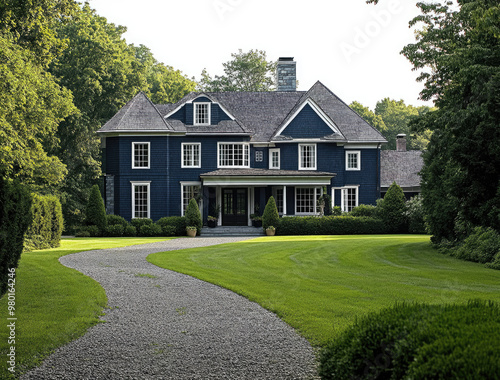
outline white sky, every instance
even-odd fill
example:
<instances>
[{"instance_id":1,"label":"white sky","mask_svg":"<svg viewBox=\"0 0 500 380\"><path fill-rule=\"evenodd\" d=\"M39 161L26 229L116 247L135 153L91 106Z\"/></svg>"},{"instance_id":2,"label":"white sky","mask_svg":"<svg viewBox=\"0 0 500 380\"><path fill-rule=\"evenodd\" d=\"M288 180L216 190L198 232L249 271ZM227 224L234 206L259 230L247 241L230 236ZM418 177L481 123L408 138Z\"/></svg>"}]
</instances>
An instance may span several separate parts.
<instances>
[{"instance_id":1,"label":"white sky","mask_svg":"<svg viewBox=\"0 0 500 380\"><path fill-rule=\"evenodd\" d=\"M241 49L245 52L251 49L265 50L269 60L276 60L281 56L293 56L297 64L297 78L300 82L298 90L308 90L318 79L349 105L354 99L373 109L377 101L387 97L415 105L430 104L418 100L418 95L422 88L422 83L416 83L417 72L411 71L412 65L399 53L404 46L415 41L413 31L408 28L408 22L419 13L414 1L402 0L383 0L376 6L366 4L363 0L177 0L89 0L90 5L109 22L127 27L126 41L135 45L143 44L151 49L156 59L181 71L189 77L199 78L204 67L213 76L223 74L222 63L231 60L231 54Z\"/></svg>"}]
</instances>

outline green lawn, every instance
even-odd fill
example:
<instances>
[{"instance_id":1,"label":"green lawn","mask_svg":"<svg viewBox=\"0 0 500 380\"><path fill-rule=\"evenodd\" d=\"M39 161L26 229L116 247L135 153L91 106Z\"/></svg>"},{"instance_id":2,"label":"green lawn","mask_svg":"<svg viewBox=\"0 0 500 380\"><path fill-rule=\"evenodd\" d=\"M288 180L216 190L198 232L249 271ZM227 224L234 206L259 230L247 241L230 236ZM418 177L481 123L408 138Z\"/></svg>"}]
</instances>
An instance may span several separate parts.
<instances>
[{"instance_id":1,"label":"green lawn","mask_svg":"<svg viewBox=\"0 0 500 380\"><path fill-rule=\"evenodd\" d=\"M82 251L126 246L167 240L167 238L79 238L75 239L63 239L60 248L23 253L16 274L16 335L15 344L17 375L35 366L54 349L82 335L91 326L97 323L98 318L107 302L104 290L97 282L75 270L66 267L59 263L58 258L68 254ZM0 378L5 379L9 377L6 366L6 356L8 352L7 327L7 296L0 299L0 308L4 326L0 331L0 352L3 359L0 368Z\"/></svg>"},{"instance_id":2,"label":"green lawn","mask_svg":"<svg viewBox=\"0 0 500 380\"><path fill-rule=\"evenodd\" d=\"M489 299L500 301L500 271L489 269L480 264L466 262L442 255L431 247L428 236L416 235L383 235L379 236L323 236L267 237L236 243L204 248L153 254L147 258L153 264L187 274L232 290L274 312L301 333L314 344L323 345L335 335L354 321L356 317L392 305L397 301L415 301L433 303L463 302L472 298Z\"/></svg>"}]
</instances>

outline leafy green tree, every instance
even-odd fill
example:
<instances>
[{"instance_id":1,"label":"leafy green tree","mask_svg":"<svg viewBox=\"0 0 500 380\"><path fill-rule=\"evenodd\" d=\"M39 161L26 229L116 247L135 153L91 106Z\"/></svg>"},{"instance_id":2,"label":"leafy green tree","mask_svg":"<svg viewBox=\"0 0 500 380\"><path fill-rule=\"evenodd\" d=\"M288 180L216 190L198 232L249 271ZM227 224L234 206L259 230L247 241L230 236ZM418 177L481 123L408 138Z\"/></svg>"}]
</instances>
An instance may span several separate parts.
<instances>
[{"instance_id":1,"label":"leafy green tree","mask_svg":"<svg viewBox=\"0 0 500 380\"><path fill-rule=\"evenodd\" d=\"M158 62L153 56L149 48L141 44L139 47L135 47L135 52L136 58L142 66L146 79L147 85L144 91L152 101L154 103L158 104L175 103L191 92L195 90L196 84L193 79L190 79L183 75L182 72L171 67Z\"/></svg>"},{"instance_id":2,"label":"leafy green tree","mask_svg":"<svg viewBox=\"0 0 500 380\"><path fill-rule=\"evenodd\" d=\"M414 128L421 131L429 128L433 133L424 160L422 191L424 198L424 205L431 231L437 241L444 239L453 240L459 237L458 233L463 225L491 227L500 230L500 128L500 51L499 47L500 30L498 21L500 17L500 6L497 0L458 0L458 9L450 3L440 4L419 3L422 14L413 19L410 25L423 24L417 35L417 42L404 47L403 53L412 63L416 70L421 70L418 80L425 82L421 97L425 100L433 99L438 109L422 116L413 123Z\"/></svg>"},{"instance_id":3,"label":"leafy green tree","mask_svg":"<svg viewBox=\"0 0 500 380\"><path fill-rule=\"evenodd\" d=\"M201 75L201 79L198 84L198 90L209 92L236 91L273 91L276 87L276 80L275 75L277 62L267 61L266 55L265 51L257 50L251 50L245 53L240 49L238 53L232 53L233 60L223 63L224 71L224 75L212 78L204 68Z\"/></svg>"},{"instance_id":4,"label":"leafy green tree","mask_svg":"<svg viewBox=\"0 0 500 380\"><path fill-rule=\"evenodd\" d=\"M201 215L198 204L194 198L191 198L185 212L186 222L186 226L195 226L197 229L197 234L199 235L201 231L202 225L202 220Z\"/></svg>"},{"instance_id":5,"label":"leafy green tree","mask_svg":"<svg viewBox=\"0 0 500 380\"><path fill-rule=\"evenodd\" d=\"M375 128L380 132L384 134L387 128L381 116L376 114L367 107L363 106L360 102L354 101L348 106L351 108L368 123Z\"/></svg>"},{"instance_id":6,"label":"leafy green tree","mask_svg":"<svg viewBox=\"0 0 500 380\"><path fill-rule=\"evenodd\" d=\"M262 217L262 225L264 230L265 230L270 226L272 226L278 229L280 221L279 214L274 197L272 195L268 200L268 201L265 207Z\"/></svg>"},{"instance_id":7,"label":"leafy green tree","mask_svg":"<svg viewBox=\"0 0 500 380\"><path fill-rule=\"evenodd\" d=\"M91 192L87 204L85 212L86 219L85 220L86 224L90 226L94 225L98 227L101 233L106 230L107 224L107 220L104 202L101 195L98 185L94 185L91 190Z\"/></svg>"}]
</instances>

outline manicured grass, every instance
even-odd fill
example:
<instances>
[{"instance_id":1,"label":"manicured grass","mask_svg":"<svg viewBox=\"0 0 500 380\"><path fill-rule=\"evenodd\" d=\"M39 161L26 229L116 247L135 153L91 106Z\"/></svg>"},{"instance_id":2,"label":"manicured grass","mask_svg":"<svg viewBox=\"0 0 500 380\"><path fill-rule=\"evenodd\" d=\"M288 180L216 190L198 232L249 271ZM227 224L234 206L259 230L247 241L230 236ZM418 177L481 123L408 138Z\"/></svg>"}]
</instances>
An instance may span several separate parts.
<instances>
[{"instance_id":1,"label":"manicured grass","mask_svg":"<svg viewBox=\"0 0 500 380\"><path fill-rule=\"evenodd\" d=\"M75 270L66 267L59 263L59 257L72 253L89 250L128 246L166 240L169 238L79 238L75 239L63 239L60 248L23 253L16 274L16 298L15 303L16 331L15 329L16 376L41 363L42 359L55 349L84 334L87 329L98 322L98 318L107 302L106 294L103 289L97 282ZM7 310L7 296L0 299L0 308L4 327L0 329L0 352L2 359L0 378L10 378L6 366L8 349Z\"/></svg>"},{"instance_id":2,"label":"manicured grass","mask_svg":"<svg viewBox=\"0 0 500 380\"><path fill-rule=\"evenodd\" d=\"M153 254L147 258L153 264L187 274L232 290L274 312L301 333L314 344L322 345L355 321L355 317L392 305L397 301L416 301L436 304L457 302L462 303L474 298L500 301L500 271L485 268L480 264L466 262L440 254L431 247L428 236L416 235L383 235L379 236L304 236L266 237L248 241L211 247Z\"/></svg>"}]
</instances>

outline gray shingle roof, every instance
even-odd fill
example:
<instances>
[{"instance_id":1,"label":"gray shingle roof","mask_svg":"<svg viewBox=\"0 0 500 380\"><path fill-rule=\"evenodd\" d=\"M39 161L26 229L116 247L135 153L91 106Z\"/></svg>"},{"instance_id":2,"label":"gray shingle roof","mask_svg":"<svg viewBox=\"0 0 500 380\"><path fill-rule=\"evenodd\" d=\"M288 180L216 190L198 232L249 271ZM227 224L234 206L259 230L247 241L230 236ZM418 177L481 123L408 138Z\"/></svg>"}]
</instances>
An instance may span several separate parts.
<instances>
[{"instance_id":1,"label":"gray shingle roof","mask_svg":"<svg viewBox=\"0 0 500 380\"><path fill-rule=\"evenodd\" d=\"M294 176L305 177L322 177L326 176L333 177L337 175L335 173L314 171L294 170L287 170L265 169L247 168L249 169L219 169L214 171L201 174L201 177L215 177L219 176L223 177L240 176L249 176L253 177L258 176L285 176L290 177Z\"/></svg>"},{"instance_id":2,"label":"gray shingle roof","mask_svg":"<svg viewBox=\"0 0 500 380\"><path fill-rule=\"evenodd\" d=\"M173 131L172 127L162 116L156 107L143 92L140 92L117 112L98 132L139 131Z\"/></svg>"},{"instance_id":3,"label":"gray shingle roof","mask_svg":"<svg viewBox=\"0 0 500 380\"><path fill-rule=\"evenodd\" d=\"M381 188L387 188L395 181L401 188L419 188L421 179L419 173L423 166L422 151L401 151L385 150L381 152Z\"/></svg>"}]
</instances>

